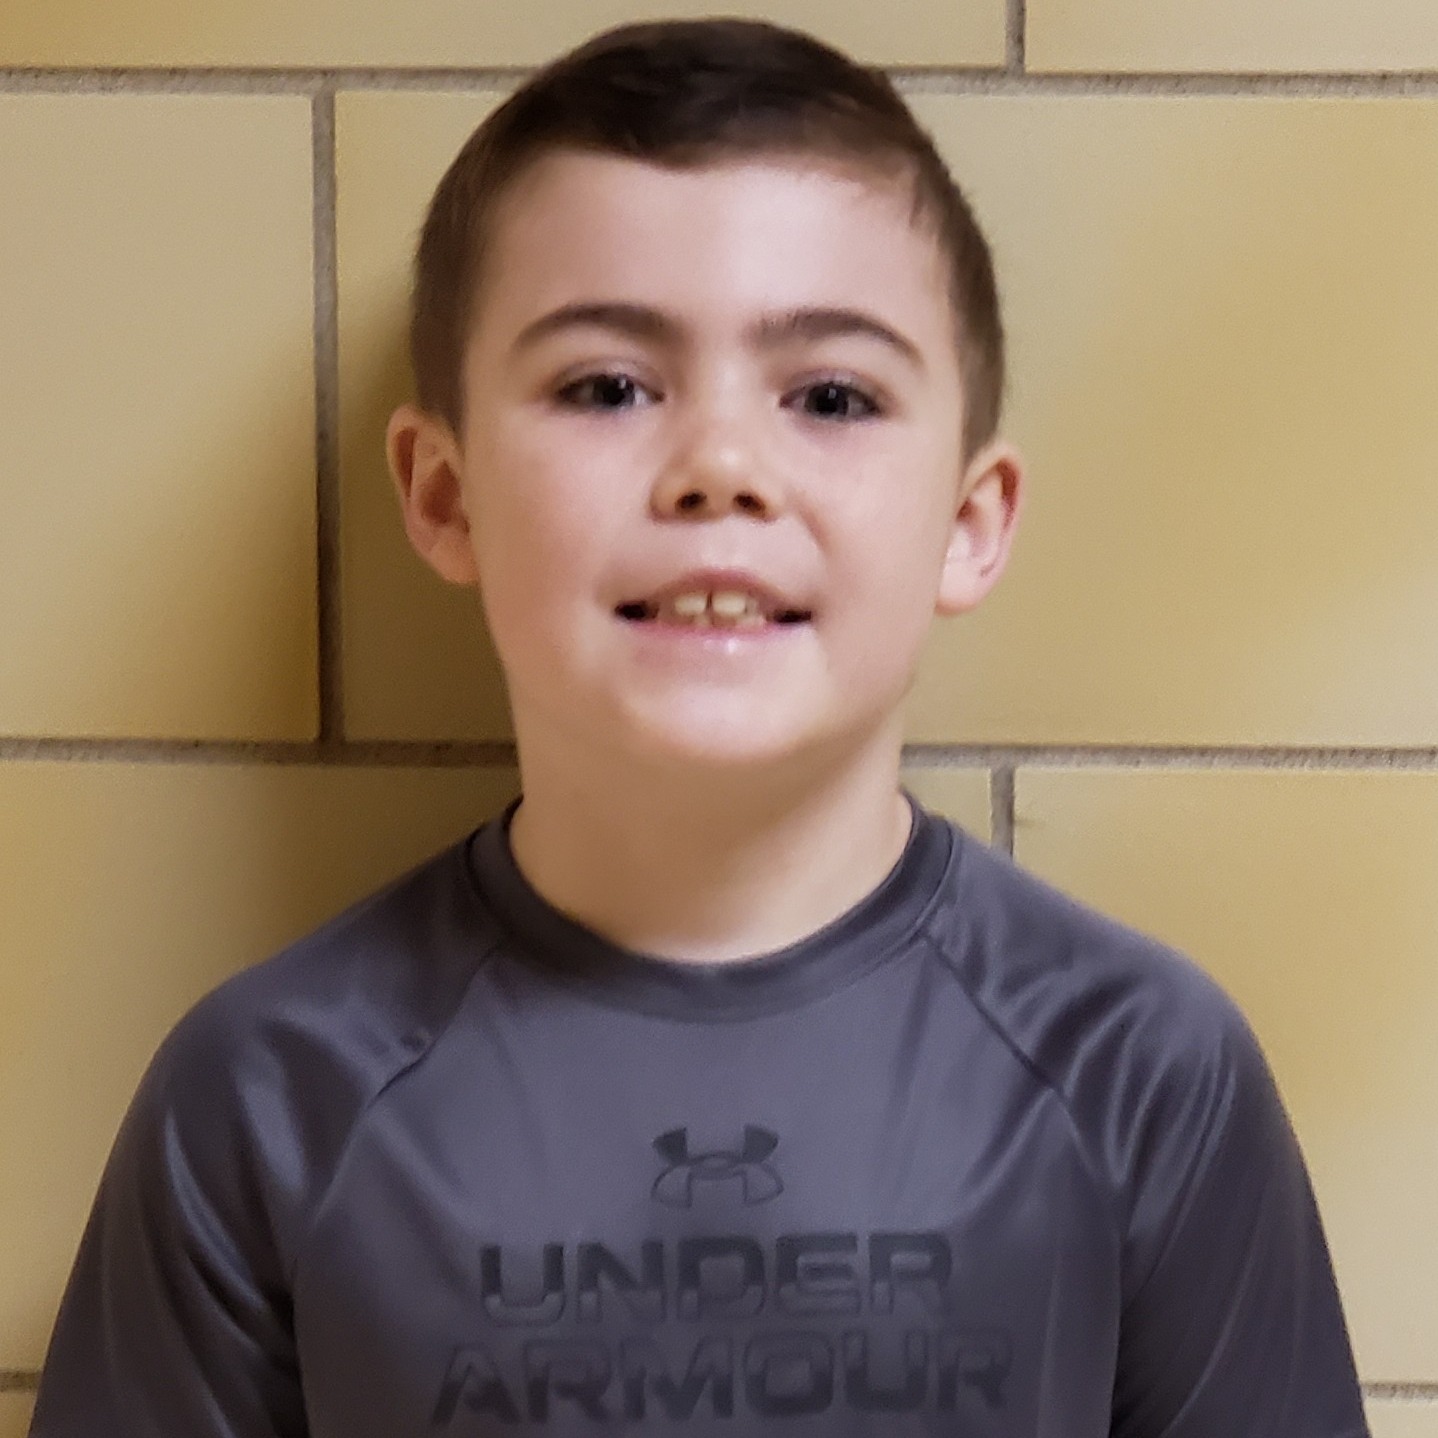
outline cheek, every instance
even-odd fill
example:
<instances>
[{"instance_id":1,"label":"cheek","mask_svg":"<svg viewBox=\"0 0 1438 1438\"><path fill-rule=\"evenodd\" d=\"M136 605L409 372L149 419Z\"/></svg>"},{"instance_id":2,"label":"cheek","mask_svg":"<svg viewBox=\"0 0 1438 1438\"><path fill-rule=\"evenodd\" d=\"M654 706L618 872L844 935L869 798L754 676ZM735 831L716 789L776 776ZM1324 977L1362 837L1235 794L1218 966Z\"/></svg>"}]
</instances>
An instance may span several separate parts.
<instances>
[{"instance_id":1,"label":"cheek","mask_svg":"<svg viewBox=\"0 0 1438 1438\"><path fill-rule=\"evenodd\" d=\"M876 687L892 698L907 688L933 623L946 540L927 515L913 515L910 522L895 526L891 512L886 523L870 530L849 557L847 580L840 591L846 595L847 624L853 643L840 652L847 653L854 682Z\"/></svg>"},{"instance_id":2,"label":"cheek","mask_svg":"<svg viewBox=\"0 0 1438 1438\"><path fill-rule=\"evenodd\" d=\"M906 494L902 483L895 483L850 516L843 562L845 591L863 596L864 603L879 613L899 615L933 603L953 526L943 504L911 487Z\"/></svg>"},{"instance_id":3,"label":"cheek","mask_svg":"<svg viewBox=\"0 0 1438 1438\"><path fill-rule=\"evenodd\" d=\"M593 603L598 588L597 567L609 544L604 518L595 504L585 504L580 490L549 482L548 477L530 469L523 484L491 487L474 511L474 542L486 615L495 644L506 664L530 652L551 650L556 637L573 631L576 606Z\"/></svg>"},{"instance_id":4,"label":"cheek","mask_svg":"<svg viewBox=\"0 0 1438 1438\"><path fill-rule=\"evenodd\" d=\"M597 549L613 526L622 475L633 470L612 454L613 445L566 425L547 428L541 418L527 432L521 419L497 425L493 445L476 464L475 496L480 524L479 542L497 565L522 554L535 558L547 555L570 568Z\"/></svg>"}]
</instances>

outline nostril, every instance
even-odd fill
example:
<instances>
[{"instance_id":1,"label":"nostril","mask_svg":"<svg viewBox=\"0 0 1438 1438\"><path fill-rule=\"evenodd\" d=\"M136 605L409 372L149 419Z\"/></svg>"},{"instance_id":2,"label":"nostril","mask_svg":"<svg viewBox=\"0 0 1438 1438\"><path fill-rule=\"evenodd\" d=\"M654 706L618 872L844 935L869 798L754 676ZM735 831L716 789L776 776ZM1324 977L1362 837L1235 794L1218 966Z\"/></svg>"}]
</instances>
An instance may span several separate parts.
<instances>
[{"instance_id":1,"label":"nostril","mask_svg":"<svg viewBox=\"0 0 1438 1438\"><path fill-rule=\"evenodd\" d=\"M755 512L762 509L762 504L755 496L746 493L738 496L736 501L740 508L750 512Z\"/></svg>"},{"instance_id":2,"label":"nostril","mask_svg":"<svg viewBox=\"0 0 1438 1438\"><path fill-rule=\"evenodd\" d=\"M702 505L704 501L703 495L698 492L691 491L680 498L677 506L682 510L691 510Z\"/></svg>"}]
</instances>

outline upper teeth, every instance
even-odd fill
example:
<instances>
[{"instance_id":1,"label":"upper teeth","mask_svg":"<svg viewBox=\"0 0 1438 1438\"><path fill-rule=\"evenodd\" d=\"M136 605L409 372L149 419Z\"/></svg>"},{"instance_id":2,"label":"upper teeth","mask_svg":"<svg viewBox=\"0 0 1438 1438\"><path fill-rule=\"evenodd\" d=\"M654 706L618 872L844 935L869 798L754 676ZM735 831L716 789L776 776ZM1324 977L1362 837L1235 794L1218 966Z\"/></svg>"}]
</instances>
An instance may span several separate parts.
<instances>
[{"instance_id":1,"label":"upper teeth","mask_svg":"<svg viewBox=\"0 0 1438 1438\"><path fill-rule=\"evenodd\" d=\"M736 591L694 591L672 596L660 609L668 617L701 624L715 620L731 623L763 623L763 614L757 598L749 594Z\"/></svg>"}]
</instances>

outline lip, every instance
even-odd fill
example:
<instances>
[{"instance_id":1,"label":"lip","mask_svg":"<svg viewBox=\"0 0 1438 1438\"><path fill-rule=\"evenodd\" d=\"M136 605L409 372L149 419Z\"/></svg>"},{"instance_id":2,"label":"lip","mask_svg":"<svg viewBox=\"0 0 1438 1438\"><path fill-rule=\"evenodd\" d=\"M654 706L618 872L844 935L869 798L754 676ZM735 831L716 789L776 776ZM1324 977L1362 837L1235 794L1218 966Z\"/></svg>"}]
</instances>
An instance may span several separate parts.
<instances>
[{"instance_id":1,"label":"lip","mask_svg":"<svg viewBox=\"0 0 1438 1438\"><path fill-rule=\"evenodd\" d=\"M734 627L698 627L691 624L657 621L634 622L620 619L628 654L639 669L671 680L682 677L727 685L742 676L774 672L774 666L790 663L784 656L797 656L801 650L794 648L811 631L808 623L779 624L769 623L745 629Z\"/></svg>"},{"instance_id":2,"label":"lip","mask_svg":"<svg viewBox=\"0 0 1438 1438\"><path fill-rule=\"evenodd\" d=\"M675 630L701 635L714 632L689 625L671 623L652 617L642 619L623 611L644 608L653 611L680 594L704 592L732 592L753 596L768 621L765 625L740 631L720 628L719 633L742 633L746 638L776 629L798 628L800 621L777 619L781 615L803 615L803 621L813 620L812 608L751 571L740 568L711 568L693 569L677 578L636 592L615 606L615 614L636 627Z\"/></svg>"},{"instance_id":3,"label":"lip","mask_svg":"<svg viewBox=\"0 0 1438 1438\"><path fill-rule=\"evenodd\" d=\"M700 652L725 655L747 652L787 642L810 627L807 623L766 623L746 628L726 625L701 627L691 623L656 620L642 621L619 620L636 643L662 651Z\"/></svg>"}]
</instances>

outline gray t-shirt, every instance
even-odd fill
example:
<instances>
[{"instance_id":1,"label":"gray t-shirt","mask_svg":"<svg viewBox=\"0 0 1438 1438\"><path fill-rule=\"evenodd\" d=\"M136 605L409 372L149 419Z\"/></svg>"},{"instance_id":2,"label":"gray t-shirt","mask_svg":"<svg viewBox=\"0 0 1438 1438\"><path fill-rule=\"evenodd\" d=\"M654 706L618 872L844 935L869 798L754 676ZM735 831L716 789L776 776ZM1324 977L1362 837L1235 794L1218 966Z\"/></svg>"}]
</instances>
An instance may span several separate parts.
<instances>
[{"instance_id":1,"label":"gray t-shirt","mask_svg":"<svg viewBox=\"0 0 1438 1438\"><path fill-rule=\"evenodd\" d=\"M119 1130L60 1310L40 1385L32 1438L479 1438L483 1435L949 1435L983 1438L1350 1438L1367 1432L1331 1265L1302 1160L1259 1047L1229 999L1190 961L1051 888L909 797L915 818L906 850L882 885L828 927L783 951L732 964L693 965L622 951L548 906L512 862L505 814L271 960L227 980L183 1017L158 1050Z\"/></svg>"}]
</instances>

